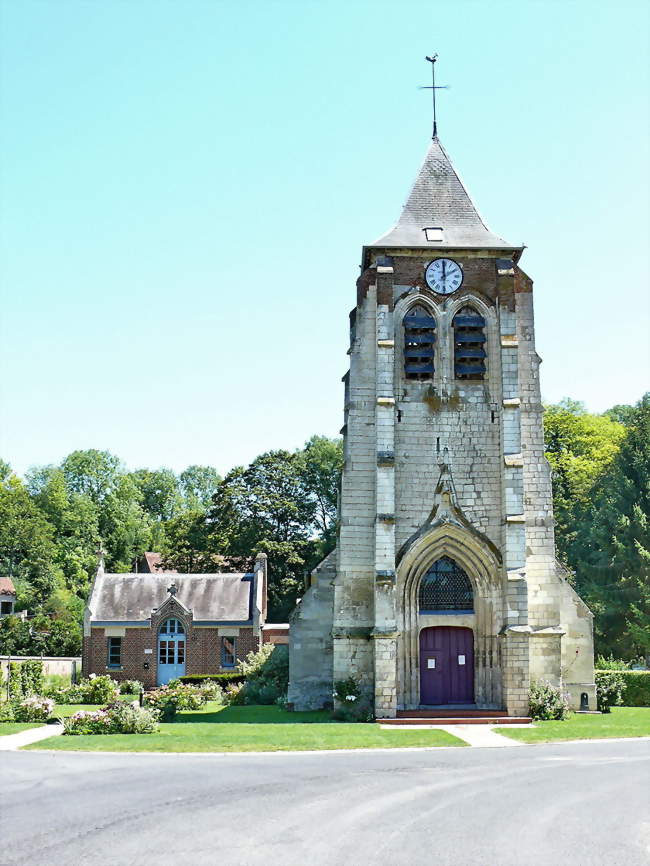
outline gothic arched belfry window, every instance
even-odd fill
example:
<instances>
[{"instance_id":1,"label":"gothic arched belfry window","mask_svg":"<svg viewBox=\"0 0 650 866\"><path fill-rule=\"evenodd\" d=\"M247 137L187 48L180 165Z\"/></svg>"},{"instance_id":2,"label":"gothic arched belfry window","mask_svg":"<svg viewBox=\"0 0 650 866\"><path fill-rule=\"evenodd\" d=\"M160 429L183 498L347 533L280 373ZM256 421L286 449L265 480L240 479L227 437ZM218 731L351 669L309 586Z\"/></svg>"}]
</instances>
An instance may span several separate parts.
<instances>
[{"instance_id":1,"label":"gothic arched belfry window","mask_svg":"<svg viewBox=\"0 0 650 866\"><path fill-rule=\"evenodd\" d=\"M429 380L433 378L436 334L435 335L436 322L429 312L420 305L416 305L410 309L403 319L404 331L404 369L406 378L412 380Z\"/></svg>"},{"instance_id":2,"label":"gothic arched belfry window","mask_svg":"<svg viewBox=\"0 0 650 866\"><path fill-rule=\"evenodd\" d=\"M486 352L485 347L486 339L484 331L486 320L471 307L465 306L455 316L453 320L455 378L465 380L484 380L486 370Z\"/></svg>"},{"instance_id":3,"label":"gothic arched belfry window","mask_svg":"<svg viewBox=\"0 0 650 866\"><path fill-rule=\"evenodd\" d=\"M473 612L473 592L471 583L467 574L454 560L447 556L443 556L435 562L421 579L418 596L420 613L459 612L469 613Z\"/></svg>"}]
</instances>

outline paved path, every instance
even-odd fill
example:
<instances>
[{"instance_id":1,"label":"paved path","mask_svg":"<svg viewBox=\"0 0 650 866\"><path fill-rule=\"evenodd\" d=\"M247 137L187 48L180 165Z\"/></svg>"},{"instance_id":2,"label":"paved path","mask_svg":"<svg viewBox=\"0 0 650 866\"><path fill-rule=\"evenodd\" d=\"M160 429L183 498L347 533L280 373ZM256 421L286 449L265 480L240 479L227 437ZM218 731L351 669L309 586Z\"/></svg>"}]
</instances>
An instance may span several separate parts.
<instances>
[{"instance_id":1,"label":"paved path","mask_svg":"<svg viewBox=\"0 0 650 866\"><path fill-rule=\"evenodd\" d=\"M28 729L11 735L0 736L0 751L15 750L27 745L62 734L64 729L62 724L49 724L41 727Z\"/></svg>"},{"instance_id":2,"label":"paved path","mask_svg":"<svg viewBox=\"0 0 650 866\"><path fill-rule=\"evenodd\" d=\"M416 726L400 725L381 725L383 729L398 730L417 730L428 729L445 731L463 740L471 746L478 747L503 747L520 746L525 744L518 741L510 739L498 733L498 728L503 725L496 726L480 724L469 725L420 725ZM531 725L511 725L507 727L534 727Z\"/></svg>"},{"instance_id":3,"label":"paved path","mask_svg":"<svg viewBox=\"0 0 650 866\"><path fill-rule=\"evenodd\" d=\"M172 863L241 866L372 866L508 866L562 864L574 866L647 866L650 847L650 741L632 741L547 745L519 749L446 749L307 754L185 755L6 752L0 753L1 828L0 861L4 866L80 864L87 866L143 866Z\"/></svg>"}]
</instances>

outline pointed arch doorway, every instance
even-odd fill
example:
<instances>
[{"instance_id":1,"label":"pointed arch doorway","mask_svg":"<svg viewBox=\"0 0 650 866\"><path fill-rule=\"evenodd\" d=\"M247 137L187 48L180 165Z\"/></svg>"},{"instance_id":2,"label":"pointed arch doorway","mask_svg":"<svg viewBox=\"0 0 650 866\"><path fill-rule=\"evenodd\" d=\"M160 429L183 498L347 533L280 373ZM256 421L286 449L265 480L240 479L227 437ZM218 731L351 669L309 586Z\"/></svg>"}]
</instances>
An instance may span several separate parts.
<instances>
[{"instance_id":1,"label":"pointed arch doorway","mask_svg":"<svg viewBox=\"0 0 650 866\"><path fill-rule=\"evenodd\" d=\"M451 626L434 626L422 629L420 633L420 701L422 705L469 704L474 703L474 637L472 628Z\"/></svg>"}]
</instances>

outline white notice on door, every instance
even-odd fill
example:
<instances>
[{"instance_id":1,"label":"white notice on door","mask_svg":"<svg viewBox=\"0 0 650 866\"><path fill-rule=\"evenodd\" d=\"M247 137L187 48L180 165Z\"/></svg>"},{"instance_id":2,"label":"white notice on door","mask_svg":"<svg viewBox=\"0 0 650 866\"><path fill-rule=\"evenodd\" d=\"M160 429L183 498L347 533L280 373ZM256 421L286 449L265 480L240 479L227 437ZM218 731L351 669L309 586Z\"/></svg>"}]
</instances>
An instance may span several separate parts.
<instances>
[{"instance_id":1,"label":"white notice on door","mask_svg":"<svg viewBox=\"0 0 650 866\"><path fill-rule=\"evenodd\" d=\"M458 664L461 665L465 665L466 661L465 660L465 655L458 655Z\"/></svg>"},{"instance_id":2,"label":"white notice on door","mask_svg":"<svg viewBox=\"0 0 650 866\"><path fill-rule=\"evenodd\" d=\"M427 665L428 669L435 669L436 665L436 662L435 658L429 658L427 661Z\"/></svg>"}]
</instances>

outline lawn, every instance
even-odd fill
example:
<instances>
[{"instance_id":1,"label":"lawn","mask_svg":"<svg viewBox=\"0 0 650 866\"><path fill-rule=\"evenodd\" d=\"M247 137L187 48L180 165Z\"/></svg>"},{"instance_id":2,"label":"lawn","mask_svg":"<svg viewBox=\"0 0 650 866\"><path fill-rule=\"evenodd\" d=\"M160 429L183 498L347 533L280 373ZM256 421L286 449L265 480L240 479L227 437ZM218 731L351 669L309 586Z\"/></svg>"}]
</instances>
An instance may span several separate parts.
<instances>
[{"instance_id":1,"label":"lawn","mask_svg":"<svg viewBox=\"0 0 650 866\"><path fill-rule=\"evenodd\" d=\"M384 730L374 723L351 724L332 722L326 712L291 713L274 706L266 707L258 706L224 707L208 703L200 710L180 713L175 723L161 724L159 733L146 735L61 736L42 741L30 748L92 751L211 752L275 751L452 746L465 746L464 742L443 731L427 730Z\"/></svg>"},{"instance_id":2,"label":"lawn","mask_svg":"<svg viewBox=\"0 0 650 866\"><path fill-rule=\"evenodd\" d=\"M513 739L526 743L536 743L567 740L650 736L650 708L624 707L615 707L609 714L595 715L572 714L567 721L543 721L535 722L535 728L498 728L498 733Z\"/></svg>"},{"instance_id":3,"label":"lawn","mask_svg":"<svg viewBox=\"0 0 650 866\"><path fill-rule=\"evenodd\" d=\"M30 723L8 722L0 722L0 736L15 734L28 729L41 727L43 723Z\"/></svg>"}]
</instances>

